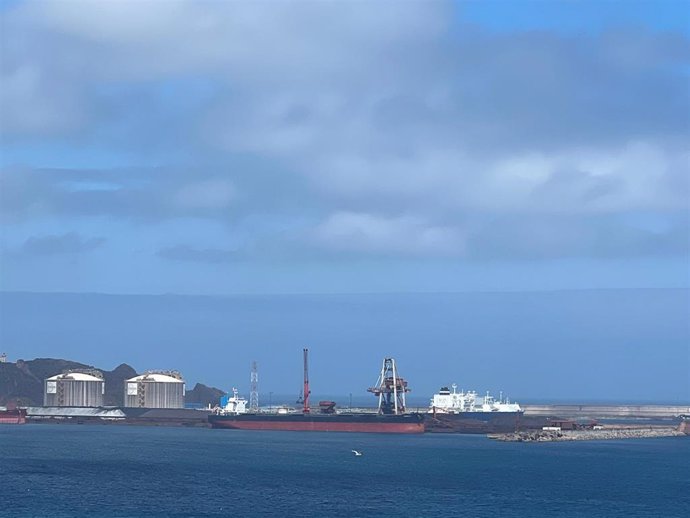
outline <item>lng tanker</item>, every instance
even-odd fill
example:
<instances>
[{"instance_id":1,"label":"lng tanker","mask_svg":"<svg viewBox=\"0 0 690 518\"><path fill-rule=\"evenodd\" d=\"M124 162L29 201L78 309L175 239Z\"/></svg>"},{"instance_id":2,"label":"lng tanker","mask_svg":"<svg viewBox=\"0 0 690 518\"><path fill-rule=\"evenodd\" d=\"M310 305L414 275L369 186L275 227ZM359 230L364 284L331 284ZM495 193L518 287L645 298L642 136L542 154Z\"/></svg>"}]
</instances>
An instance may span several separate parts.
<instances>
[{"instance_id":1,"label":"lng tanker","mask_svg":"<svg viewBox=\"0 0 690 518\"><path fill-rule=\"evenodd\" d=\"M427 416L427 430L433 432L468 433L502 433L513 432L520 429L524 424L523 411L519 404L504 400L502 396L497 400L487 392L485 396L479 396L473 391L457 391L457 384L452 384L452 391L447 387L442 387L439 392L432 397Z\"/></svg>"},{"instance_id":2,"label":"lng tanker","mask_svg":"<svg viewBox=\"0 0 690 518\"><path fill-rule=\"evenodd\" d=\"M394 358L386 358L376 385L368 390L378 397L379 403L377 412L364 413L343 412L335 409L335 403L331 401L320 401L318 410L313 413L309 403L309 387L307 363L308 351L304 349L304 375L303 406L300 411L281 407L275 412L262 412L257 408L248 408L246 399L239 396L237 389L233 388L232 395L221 398L221 404L208 419L213 428L260 430L391 433L421 433L425 432L424 415L419 413L407 413L405 406L405 393L409 391L406 380L398 376Z\"/></svg>"}]
</instances>

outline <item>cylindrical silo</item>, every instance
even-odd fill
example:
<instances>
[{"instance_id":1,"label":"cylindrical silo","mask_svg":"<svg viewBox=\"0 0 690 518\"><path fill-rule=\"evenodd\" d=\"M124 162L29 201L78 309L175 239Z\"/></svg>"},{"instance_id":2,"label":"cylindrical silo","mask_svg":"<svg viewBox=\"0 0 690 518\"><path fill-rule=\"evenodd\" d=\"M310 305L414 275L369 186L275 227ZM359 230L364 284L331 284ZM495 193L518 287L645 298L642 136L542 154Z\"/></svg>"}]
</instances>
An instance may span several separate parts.
<instances>
[{"instance_id":1,"label":"cylindrical silo","mask_svg":"<svg viewBox=\"0 0 690 518\"><path fill-rule=\"evenodd\" d=\"M185 383L180 374L176 372L161 372L151 371L125 381L124 394L125 407L158 408L184 408Z\"/></svg>"},{"instance_id":2,"label":"cylindrical silo","mask_svg":"<svg viewBox=\"0 0 690 518\"><path fill-rule=\"evenodd\" d=\"M73 407L96 407L103 406L103 398L105 386L102 373L97 371L81 372L74 371L56 375L46 379L44 383L44 406Z\"/></svg>"}]
</instances>

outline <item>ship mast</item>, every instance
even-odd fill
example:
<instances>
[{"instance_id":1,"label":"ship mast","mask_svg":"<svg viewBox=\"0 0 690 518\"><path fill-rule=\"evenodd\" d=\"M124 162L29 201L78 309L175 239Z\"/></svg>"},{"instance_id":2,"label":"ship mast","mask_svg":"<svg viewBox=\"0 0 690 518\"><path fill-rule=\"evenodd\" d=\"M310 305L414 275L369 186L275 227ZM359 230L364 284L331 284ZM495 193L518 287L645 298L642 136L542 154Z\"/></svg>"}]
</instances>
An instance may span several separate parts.
<instances>
[{"instance_id":1,"label":"ship mast","mask_svg":"<svg viewBox=\"0 0 690 518\"><path fill-rule=\"evenodd\" d=\"M308 349L304 347L303 352L303 359L304 363L303 370L304 376L303 399L303 413L310 413L309 400L310 391L309 387L308 366Z\"/></svg>"}]
</instances>

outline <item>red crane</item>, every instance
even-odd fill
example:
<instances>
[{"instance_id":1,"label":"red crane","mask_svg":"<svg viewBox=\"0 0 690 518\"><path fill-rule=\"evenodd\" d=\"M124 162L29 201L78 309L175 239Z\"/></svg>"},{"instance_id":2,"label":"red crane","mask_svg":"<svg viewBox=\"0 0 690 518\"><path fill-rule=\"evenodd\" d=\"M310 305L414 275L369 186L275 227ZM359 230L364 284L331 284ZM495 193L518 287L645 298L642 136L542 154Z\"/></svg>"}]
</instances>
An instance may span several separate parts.
<instances>
[{"instance_id":1,"label":"red crane","mask_svg":"<svg viewBox=\"0 0 690 518\"><path fill-rule=\"evenodd\" d=\"M303 413L310 413L309 400L310 391L309 387L308 366L308 349L304 347L303 351L304 363L304 376L303 399Z\"/></svg>"}]
</instances>

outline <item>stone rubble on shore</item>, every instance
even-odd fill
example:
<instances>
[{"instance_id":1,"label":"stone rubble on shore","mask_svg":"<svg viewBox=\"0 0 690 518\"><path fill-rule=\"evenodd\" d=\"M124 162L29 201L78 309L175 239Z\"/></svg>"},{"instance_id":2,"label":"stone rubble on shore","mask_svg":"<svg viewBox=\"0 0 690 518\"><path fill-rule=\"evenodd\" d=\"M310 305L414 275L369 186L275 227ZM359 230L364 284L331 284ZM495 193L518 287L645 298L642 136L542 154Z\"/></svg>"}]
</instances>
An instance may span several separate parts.
<instances>
[{"instance_id":1,"label":"stone rubble on shore","mask_svg":"<svg viewBox=\"0 0 690 518\"><path fill-rule=\"evenodd\" d=\"M623 428L596 430L568 430L562 431L546 430L530 431L502 434L489 434L488 437L494 440L512 442L543 442L566 441L601 440L647 438L688 436L677 428L665 427L658 427L656 428Z\"/></svg>"}]
</instances>

